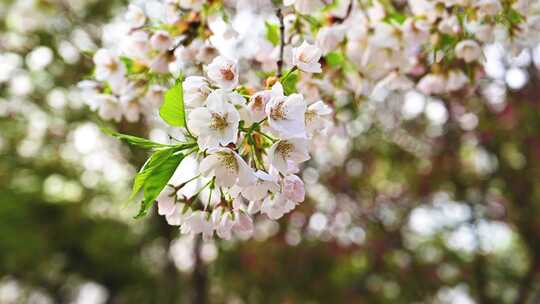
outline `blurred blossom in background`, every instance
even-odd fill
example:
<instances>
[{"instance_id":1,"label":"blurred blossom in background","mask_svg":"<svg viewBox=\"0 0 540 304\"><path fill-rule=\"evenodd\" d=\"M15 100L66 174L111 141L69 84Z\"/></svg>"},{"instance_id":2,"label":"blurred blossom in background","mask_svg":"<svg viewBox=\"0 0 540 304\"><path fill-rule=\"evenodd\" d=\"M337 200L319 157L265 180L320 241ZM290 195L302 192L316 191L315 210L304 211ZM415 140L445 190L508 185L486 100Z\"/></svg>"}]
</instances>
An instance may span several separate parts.
<instances>
[{"instance_id":1,"label":"blurred blossom in background","mask_svg":"<svg viewBox=\"0 0 540 304\"><path fill-rule=\"evenodd\" d=\"M540 44L516 52L496 43L487 44L482 51L486 76L471 95L457 93L446 100L425 92L426 85L384 93L384 98L364 100L349 89L331 87L337 127L328 137L318 138L314 144L319 150L299 173L306 185L306 202L277 222L260 216L255 222L253 238L205 241L181 234L154 211L145 219L133 220L139 206L126 203L134 176L148 155L101 133L102 118L89 109L79 82L92 74L92 55L100 45L114 45L116 36L128 32L116 24L126 7L126 1L98 0L1 0L0 13L0 303L63 303L86 304L121 303L348 303L437 303L441 304L498 303L540 303L540 119ZM227 23L220 19L212 20L212 45L231 57L256 57L262 70L276 70L273 48L259 40L266 27L256 11L272 5L263 1L250 1L252 5ZM138 120L121 119L116 126L125 133L143 135L162 143L173 132L154 116ZM320 92L311 90L309 80L300 81L304 95L317 99ZM346 12L348 1L338 1L329 10ZM362 91L364 78L351 80L354 90ZM377 1L391 3L398 9L407 1ZM247 73L247 83L258 80ZM232 34L236 40L223 38Z\"/></svg>"}]
</instances>

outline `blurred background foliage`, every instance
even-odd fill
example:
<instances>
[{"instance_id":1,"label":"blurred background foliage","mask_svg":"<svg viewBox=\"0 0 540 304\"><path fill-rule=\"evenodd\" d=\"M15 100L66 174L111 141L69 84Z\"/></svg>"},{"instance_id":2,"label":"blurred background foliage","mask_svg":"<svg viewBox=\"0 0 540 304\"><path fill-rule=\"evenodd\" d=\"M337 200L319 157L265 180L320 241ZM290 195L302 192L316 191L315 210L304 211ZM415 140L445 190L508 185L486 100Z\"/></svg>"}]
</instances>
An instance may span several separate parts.
<instances>
[{"instance_id":1,"label":"blurred background foliage","mask_svg":"<svg viewBox=\"0 0 540 304\"><path fill-rule=\"evenodd\" d=\"M73 85L90 73L91 61L83 51L99 45L100 26L124 7L126 1L98 0L27 0L0 2L0 195L0 303L427 303L540 303L540 212L540 81L537 70L529 70L529 82L523 89L507 94L503 109L496 112L481 99L452 96L445 105L449 117L437 130L424 117L404 122L400 130L388 130L373 123L364 103L352 104L340 111L357 118L351 128L368 130L355 137L351 149L335 167L316 169L309 167L303 172L311 200L278 224L262 219L257 223L255 238L249 241L202 243L180 234L154 214L143 220L132 220L136 206L124 206L132 175L146 155L101 134L92 114L84 107ZM148 135L144 124L121 123L117 128L133 134ZM438 133L424 143L428 133Z\"/></svg>"}]
</instances>

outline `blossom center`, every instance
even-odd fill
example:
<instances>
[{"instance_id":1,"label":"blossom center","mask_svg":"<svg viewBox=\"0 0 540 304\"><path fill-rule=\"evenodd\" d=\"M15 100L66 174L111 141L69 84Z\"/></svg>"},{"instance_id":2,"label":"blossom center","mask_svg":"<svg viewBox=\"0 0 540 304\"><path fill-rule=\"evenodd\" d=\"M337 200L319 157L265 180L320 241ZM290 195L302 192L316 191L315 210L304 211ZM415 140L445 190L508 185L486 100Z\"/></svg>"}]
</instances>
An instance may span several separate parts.
<instances>
[{"instance_id":1,"label":"blossom center","mask_svg":"<svg viewBox=\"0 0 540 304\"><path fill-rule=\"evenodd\" d=\"M299 55L299 60L305 63L309 61L309 57L305 52L301 52Z\"/></svg>"},{"instance_id":2,"label":"blossom center","mask_svg":"<svg viewBox=\"0 0 540 304\"><path fill-rule=\"evenodd\" d=\"M223 167L232 172L237 172L238 170L238 164L236 159L234 155L230 153L224 152L219 152L218 155L220 161Z\"/></svg>"},{"instance_id":3,"label":"blossom center","mask_svg":"<svg viewBox=\"0 0 540 304\"><path fill-rule=\"evenodd\" d=\"M253 108L257 110L261 110L263 106L263 97L259 95L254 98L253 107Z\"/></svg>"},{"instance_id":4,"label":"blossom center","mask_svg":"<svg viewBox=\"0 0 540 304\"><path fill-rule=\"evenodd\" d=\"M284 105L285 101L281 100L283 101L279 101L275 106L271 108L270 115L270 117L274 120L280 120L285 119L285 114Z\"/></svg>"},{"instance_id":5,"label":"blossom center","mask_svg":"<svg viewBox=\"0 0 540 304\"><path fill-rule=\"evenodd\" d=\"M118 70L118 64L113 60L112 60L106 64L107 69L108 69L113 72Z\"/></svg>"},{"instance_id":6,"label":"blossom center","mask_svg":"<svg viewBox=\"0 0 540 304\"><path fill-rule=\"evenodd\" d=\"M211 128L215 130L222 130L228 127L229 124L227 120L227 114L221 115L217 113L214 112L210 114L212 115L210 127Z\"/></svg>"},{"instance_id":7,"label":"blossom center","mask_svg":"<svg viewBox=\"0 0 540 304\"><path fill-rule=\"evenodd\" d=\"M277 144L276 151L284 160L288 159L292 151L294 151L294 147L293 144L287 141L281 141Z\"/></svg>"},{"instance_id":8,"label":"blossom center","mask_svg":"<svg viewBox=\"0 0 540 304\"><path fill-rule=\"evenodd\" d=\"M312 122L314 120L316 116L316 112L314 110L310 110L308 109L305 113L305 122L308 123Z\"/></svg>"},{"instance_id":9,"label":"blossom center","mask_svg":"<svg viewBox=\"0 0 540 304\"><path fill-rule=\"evenodd\" d=\"M230 67L227 67L220 70L220 71L223 78L224 79L228 81L232 81L233 80L235 75L234 74Z\"/></svg>"}]
</instances>

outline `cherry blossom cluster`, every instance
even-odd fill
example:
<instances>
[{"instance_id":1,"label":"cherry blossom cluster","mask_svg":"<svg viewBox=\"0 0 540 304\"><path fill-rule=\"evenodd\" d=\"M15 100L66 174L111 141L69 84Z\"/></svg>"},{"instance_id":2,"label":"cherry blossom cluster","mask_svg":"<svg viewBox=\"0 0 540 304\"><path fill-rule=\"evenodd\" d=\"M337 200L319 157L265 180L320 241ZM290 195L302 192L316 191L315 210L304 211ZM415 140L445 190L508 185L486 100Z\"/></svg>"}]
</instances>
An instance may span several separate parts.
<instances>
[{"instance_id":1,"label":"cherry blossom cluster","mask_svg":"<svg viewBox=\"0 0 540 304\"><path fill-rule=\"evenodd\" d=\"M216 43L226 41L232 43L240 65L247 64L265 73L245 73L241 82L254 86L263 82L267 72L275 71L278 62L286 67L295 66L292 50L306 40L319 47L325 60L321 68L332 73L337 67L346 82L336 82L336 76L326 72L322 78L304 74L300 80L299 91L311 102L326 96L333 98L333 92L345 89L355 95L377 100L384 99L390 92L414 89L425 95L445 95L473 86L485 76L485 47L497 43L514 55L525 49L533 49L539 42L540 17L537 3L529 0L436 1L412 0L396 5L388 1L337 1L332 7L319 0L297 1L284 1L280 6L267 1L229 1L208 4L203 1L150 1L141 6L132 4L121 20L104 31L105 49L98 50L94 56L96 82L83 82L88 102L105 119L136 121L158 107L164 90L163 79L171 74L177 76L181 70L186 75L197 75L202 72L201 67L210 63L219 53ZM269 41L263 30L240 33L241 28L233 27L233 21L243 16L239 7L250 9L253 15L262 20L268 20L277 26L273 12L278 8L282 8L284 19L284 44ZM255 43L248 41L256 37Z\"/></svg>"},{"instance_id":2,"label":"cherry blossom cluster","mask_svg":"<svg viewBox=\"0 0 540 304\"><path fill-rule=\"evenodd\" d=\"M250 234L253 228L251 216L260 213L275 220L294 209L296 205L304 200L305 193L303 181L296 175L299 165L309 159L308 144L314 133L324 131L330 124L329 116L332 111L324 102L320 101L308 105L301 94L295 93L285 95L282 84L278 81L269 88L249 95L237 93L239 73L236 61L218 56L206 68L206 76L189 76L183 81L184 99L187 110L187 137L196 140L198 165L195 177L178 185L170 184L157 199L160 214L165 215L171 225L180 225L182 233L201 233L207 238L212 236L215 230L220 238L230 239L232 230ZM318 48L304 45L296 50L299 69L307 71L320 71ZM208 187L207 200L201 199L199 205L193 202L193 198L177 194L189 183L196 183L199 176L206 182L196 195Z\"/></svg>"},{"instance_id":3,"label":"cherry blossom cluster","mask_svg":"<svg viewBox=\"0 0 540 304\"><path fill-rule=\"evenodd\" d=\"M121 121L123 118L130 122L134 122L146 115L154 115L162 100L166 82L172 74L177 76L181 68L184 69L188 63L192 65L207 64L218 54L216 49L198 37L198 33L192 33L193 25L200 23L200 11L205 1L148 1L138 5L131 4L121 19L110 24L103 31L103 47L93 54L93 61L95 65L93 80L82 81L79 85L84 93L85 101L105 120Z\"/></svg>"},{"instance_id":4,"label":"cherry blossom cluster","mask_svg":"<svg viewBox=\"0 0 540 304\"><path fill-rule=\"evenodd\" d=\"M347 20L341 23L337 22L320 28L315 37L318 44L324 52L340 52L351 65L354 72L347 73L350 89L359 95L379 101L385 98L389 92L415 89L423 94L442 96L467 88L474 87L485 75L485 48L496 43L514 56L527 49L536 47L540 41L540 15L537 2L525 0L512 1L500 0L470 1L466 0L446 1L411 0L399 6L394 6L384 1L371 1L372 5L363 6L361 1L352 1Z\"/></svg>"}]
</instances>

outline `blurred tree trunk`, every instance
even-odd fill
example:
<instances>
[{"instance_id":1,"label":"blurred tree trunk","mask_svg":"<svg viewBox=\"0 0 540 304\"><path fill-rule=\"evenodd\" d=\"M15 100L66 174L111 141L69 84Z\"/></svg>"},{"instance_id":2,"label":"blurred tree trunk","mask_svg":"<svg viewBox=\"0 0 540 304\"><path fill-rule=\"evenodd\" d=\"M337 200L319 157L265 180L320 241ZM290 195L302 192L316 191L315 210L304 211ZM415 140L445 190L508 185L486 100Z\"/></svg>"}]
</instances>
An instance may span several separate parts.
<instances>
[{"instance_id":1,"label":"blurred tree trunk","mask_svg":"<svg viewBox=\"0 0 540 304\"><path fill-rule=\"evenodd\" d=\"M162 278L161 298L164 300L163 303L181 303L180 297L181 295L181 281L180 274L174 262L171 257L167 256L167 261ZM172 243L176 237L177 230L176 227L168 225L165 219L157 213L157 208L153 208L155 209L153 220L157 222L158 230L166 239L166 248L167 255Z\"/></svg>"},{"instance_id":2,"label":"blurred tree trunk","mask_svg":"<svg viewBox=\"0 0 540 304\"><path fill-rule=\"evenodd\" d=\"M207 286L208 284L207 271L206 267L201 259L201 251L203 243L202 236L196 236L195 241L194 250L193 255L194 253L195 263L193 273L193 295L192 304L207 304L207 294L208 290Z\"/></svg>"}]
</instances>

